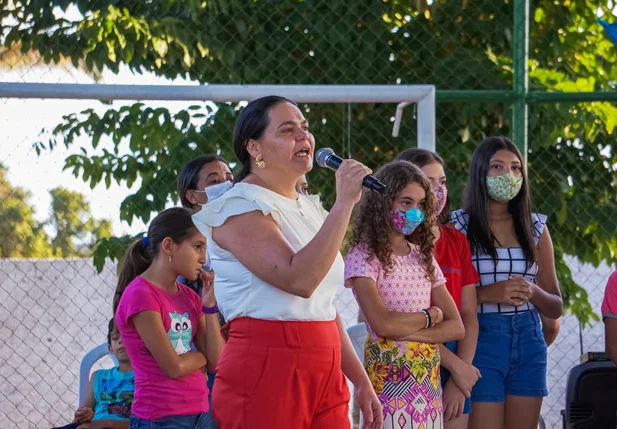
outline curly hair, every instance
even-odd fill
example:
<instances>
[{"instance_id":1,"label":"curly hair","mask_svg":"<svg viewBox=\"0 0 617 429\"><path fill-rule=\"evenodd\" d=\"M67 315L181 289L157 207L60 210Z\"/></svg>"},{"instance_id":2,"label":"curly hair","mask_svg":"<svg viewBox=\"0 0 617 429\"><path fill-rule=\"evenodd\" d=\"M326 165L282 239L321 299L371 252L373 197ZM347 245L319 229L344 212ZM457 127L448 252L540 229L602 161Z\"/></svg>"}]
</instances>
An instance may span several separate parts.
<instances>
[{"instance_id":1,"label":"curly hair","mask_svg":"<svg viewBox=\"0 0 617 429\"><path fill-rule=\"evenodd\" d=\"M395 156L394 161L407 161L417 166L421 169L430 164L437 162L445 169L445 162L439 155L426 149L418 148L408 148ZM440 225L448 226L451 222L450 197L448 194L443 210L437 218Z\"/></svg>"},{"instance_id":2,"label":"curly hair","mask_svg":"<svg viewBox=\"0 0 617 429\"><path fill-rule=\"evenodd\" d=\"M435 279L435 267L433 263L433 255L435 236L432 230L437 221L435 216L436 198L432 191L432 185L418 167L406 161L395 161L382 167L374 176L387 186L383 194L365 190L362 199L354 216L351 236L348 243L348 250L358 246L365 246L369 255L367 259L377 258L384 268L386 274L392 271L394 267L393 249L390 238L394 227L391 214L394 202L398 194L410 183L417 183L425 190L426 194L423 223L418 226L411 235L406 236L407 241L418 246L425 262L426 278L433 283Z\"/></svg>"}]
</instances>

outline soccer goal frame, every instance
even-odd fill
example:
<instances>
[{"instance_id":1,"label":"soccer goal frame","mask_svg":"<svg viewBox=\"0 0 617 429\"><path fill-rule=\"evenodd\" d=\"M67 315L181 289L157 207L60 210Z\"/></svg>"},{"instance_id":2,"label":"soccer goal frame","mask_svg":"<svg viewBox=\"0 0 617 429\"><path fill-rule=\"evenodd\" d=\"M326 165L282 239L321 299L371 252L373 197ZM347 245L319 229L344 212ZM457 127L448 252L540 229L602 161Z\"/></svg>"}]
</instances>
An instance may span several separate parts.
<instances>
[{"instance_id":1,"label":"soccer goal frame","mask_svg":"<svg viewBox=\"0 0 617 429\"><path fill-rule=\"evenodd\" d=\"M417 132L418 147L435 151L436 146L435 139L435 87L431 85L253 85L209 84L196 86L184 85L125 85L4 82L0 84L0 98L41 99L86 99L107 101L122 100L151 100L233 102L249 101L268 95L280 95L299 103L397 103L392 135L398 137L404 107L410 104L416 104Z\"/></svg>"}]
</instances>

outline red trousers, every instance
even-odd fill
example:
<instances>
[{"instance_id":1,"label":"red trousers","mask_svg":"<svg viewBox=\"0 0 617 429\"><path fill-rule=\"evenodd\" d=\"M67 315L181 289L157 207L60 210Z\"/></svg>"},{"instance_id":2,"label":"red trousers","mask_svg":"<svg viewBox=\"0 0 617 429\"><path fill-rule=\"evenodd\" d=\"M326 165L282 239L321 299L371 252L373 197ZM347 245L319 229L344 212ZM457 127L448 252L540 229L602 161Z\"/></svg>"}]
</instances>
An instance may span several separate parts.
<instances>
[{"instance_id":1,"label":"red trousers","mask_svg":"<svg viewBox=\"0 0 617 429\"><path fill-rule=\"evenodd\" d=\"M212 398L212 410L219 429L345 429L350 427L348 415L349 391L341 367L341 346L336 321L325 322L268 321L248 318L239 318L230 322L230 335L218 363Z\"/></svg>"}]
</instances>

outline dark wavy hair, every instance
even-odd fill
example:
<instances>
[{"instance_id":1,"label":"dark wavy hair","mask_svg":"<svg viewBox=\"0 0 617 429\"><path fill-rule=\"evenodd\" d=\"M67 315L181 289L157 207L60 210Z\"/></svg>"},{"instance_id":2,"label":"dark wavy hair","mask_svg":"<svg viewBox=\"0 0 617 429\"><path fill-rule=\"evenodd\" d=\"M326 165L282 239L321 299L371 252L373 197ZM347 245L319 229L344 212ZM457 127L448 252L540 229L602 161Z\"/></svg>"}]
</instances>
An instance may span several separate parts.
<instances>
[{"instance_id":1,"label":"dark wavy hair","mask_svg":"<svg viewBox=\"0 0 617 429\"><path fill-rule=\"evenodd\" d=\"M383 194L370 191L365 191L353 221L352 234L348 243L348 250L358 246L366 246L370 260L375 257L382 264L386 273L390 272L394 266L393 252L390 237L394 227L391 214L395 198L409 183L417 183L426 191L425 208L425 217L423 223L416 228L412 234L406 236L407 241L418 246L426 266L426 278L433 283L435 279L435 267L433 263L434 235L431 228L436 224L435 214L436 198L433 194L431 184L418 167L406 161L395 161L382 167L374 176L387 186Z\"/></svg>"},{"instance_id":2,"label":"dark wavy hair","mask_svg":"<svg viewBox=\"0 0 617 429\"><path fill-rule=\"evenodd\" d=\"M445 169L445 162L439 155L429 150L418 148L409 148L399 153L394 159L394 161L407 161L419 167L420 169L427 165L437 162ZM448 193L444 208L437 218L441 225L447 225L451 223L450 196Z\"/></svg>"},{"instance_id":3,"label":"dark wavy hair","mask_svg":"<svg viewBox=\"0 0 617 429\"><path fill-rule=\"evenodd\" d=\"M537 251L533 236L530 190L524 162L520 151L512 141L505 137L498 136L487 138L477 146L472 158L468 180L464 195L463 208L469 217L467 236L472 251L478 253L484 253L492 257L493 261L497 263L497 252L495 244L495 238L490 227L490 213L488 188L486 179L488 175L491 158L500 150L506 150L515 154L521 162L521 168L523 183L520 191L508 204L508 212L512 215L515 233L529 268L537 259Z\"/></svg>"},{"instance_id":4,"label":"dark wavy hair","mask_svg":"<svg viewBox=\"0 0 617 429\"><path fill-rule=\"evenodd\" d=\"M269 116L269 111L281 103L288 103L297 106L296 103L286 98L278 96L267 96L252 101L245 107L242 110L236 121L233 136L233 144L236 157L242 165L239 171L234 178L234 183L240 182L250 174L251 162L251 157L247 149L247 144L250 139L259 140L268 126L270 121Z\"/></svg>"}]
</instances>

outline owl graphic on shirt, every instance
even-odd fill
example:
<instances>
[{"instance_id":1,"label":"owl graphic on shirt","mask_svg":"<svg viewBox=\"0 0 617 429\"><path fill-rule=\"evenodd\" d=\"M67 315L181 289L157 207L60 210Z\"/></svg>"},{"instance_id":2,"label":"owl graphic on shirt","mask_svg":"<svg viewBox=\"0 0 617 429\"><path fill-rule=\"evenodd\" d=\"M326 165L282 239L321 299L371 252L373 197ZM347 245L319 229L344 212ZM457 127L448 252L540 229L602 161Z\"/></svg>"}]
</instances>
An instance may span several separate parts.
<instances>
[{"instance_id":1,"label":"owl graphic on shirt","mask_svg":"<svg viewBox=\"0 0 617 429\"><path fill-rule=\"evenodd\" d=\"M178 354L183 354L191 350L192 331L192 327L188 312L181 314L174 312L168 314L171 320L170 328L167 333L174 348Z\"/></svg>"}]
</instances>

